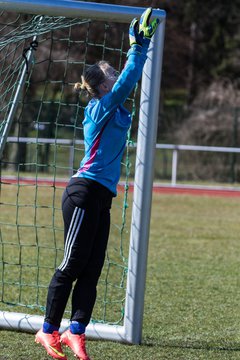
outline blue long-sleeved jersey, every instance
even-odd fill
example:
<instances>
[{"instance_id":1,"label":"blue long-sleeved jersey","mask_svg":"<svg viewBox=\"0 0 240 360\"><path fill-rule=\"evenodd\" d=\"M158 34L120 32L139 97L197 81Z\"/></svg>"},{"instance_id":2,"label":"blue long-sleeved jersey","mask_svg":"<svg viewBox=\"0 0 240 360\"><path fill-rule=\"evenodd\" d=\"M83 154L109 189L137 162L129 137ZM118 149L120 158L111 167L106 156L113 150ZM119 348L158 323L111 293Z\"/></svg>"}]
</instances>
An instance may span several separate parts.
<instances>
[{"instance_id":1,"label":"blue long-sleeved jersey","mask_svg":"<svg viewBox=\"0 0 240 360\"><path fill-rule=\"evenodd\" d=\"M85 155L80 164L80 168L73 177L82 177L91 179L96 181L108 188L116 197L117 191L117 186L120 176L121 161L126 143L127 133L131 123L131 115L128 110L124 108L123 104L133 89L135 85L140 78L142 73L143 67L147 57L146 55L149 43L147 40L139 53L139 46L132 46L128 53L128 59L124 68L111 91L100 99L92 98L85 109L83 125L85 151Z\"/></svg>"}]
</instances>

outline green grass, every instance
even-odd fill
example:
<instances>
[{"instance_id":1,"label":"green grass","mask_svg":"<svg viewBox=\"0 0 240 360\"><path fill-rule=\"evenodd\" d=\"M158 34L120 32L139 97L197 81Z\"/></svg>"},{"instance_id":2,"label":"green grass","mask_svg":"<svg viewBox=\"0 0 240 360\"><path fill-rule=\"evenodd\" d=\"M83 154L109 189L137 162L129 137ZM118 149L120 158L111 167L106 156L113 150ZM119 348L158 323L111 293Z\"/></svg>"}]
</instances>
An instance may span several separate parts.
<instances>
[{"instance_id":1,"label":"green grass","mask_svg":"<svg viewBox=\"0 0 240 360\"><path fill-rule=\"evenodd\" d=\"M100 359L137 360L156 360L160 359L169 360L224 360L235 360L240 359L240 320L239 309L240 297L239 286L240 244L239 237L240 229L239 220L240 210L239 199L201 196L192 197L185 195L158 195L154 194L150 237L143 331L143 340L141 346L127 345L105 341L88 340L88 347L89 353L94 360ZM0 360L27 360L48 359L43 348L34 344L34 335L7 331L0 331ZM74 359L71 353L67 352L69 360Z\"/></svg>"}]
</instances>

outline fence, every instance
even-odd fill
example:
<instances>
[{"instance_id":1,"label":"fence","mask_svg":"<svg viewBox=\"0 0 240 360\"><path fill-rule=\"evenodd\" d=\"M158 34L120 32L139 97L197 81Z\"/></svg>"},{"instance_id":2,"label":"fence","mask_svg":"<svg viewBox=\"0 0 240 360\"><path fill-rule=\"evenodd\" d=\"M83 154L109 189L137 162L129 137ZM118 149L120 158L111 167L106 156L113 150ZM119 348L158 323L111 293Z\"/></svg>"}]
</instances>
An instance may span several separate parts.
<instances>
[{"instance_id":1,"label":"fence","mask_svg":"<svg viewBox=\"0 0 240 360\"><path fill-rule=\"evenodd\" d=\"M167 150L171 152L171 154L168 158L168 164L170 161L170 174L169 179L172 186L176 186L178 181L179 170L178 170L180 162L179 156L180 152L200 152L230 154L235 155L240 153L240 148L230 147L199 146L195 145L185 145L163 144L156 144L156 158L158 158L158 150ZM15 143L36 144L37 141L41 145L45 144L60 145L69 148L68 161L67 167L69 172L69 176L71 176L73 171L74 165L74 147L78 145L83 146L83 140L77 140L73 141L69 139L56 139L43 138L17 137L7 137L7 144ZM237 164L237 160L236 157L233 157L230 164L230 173L229 178L232 183L236 181L235 172L235 168ZM136 143L131 143L130 145L135 151ZM155 177L155 181L157 180Z\"/></svg>"}]
</instances>

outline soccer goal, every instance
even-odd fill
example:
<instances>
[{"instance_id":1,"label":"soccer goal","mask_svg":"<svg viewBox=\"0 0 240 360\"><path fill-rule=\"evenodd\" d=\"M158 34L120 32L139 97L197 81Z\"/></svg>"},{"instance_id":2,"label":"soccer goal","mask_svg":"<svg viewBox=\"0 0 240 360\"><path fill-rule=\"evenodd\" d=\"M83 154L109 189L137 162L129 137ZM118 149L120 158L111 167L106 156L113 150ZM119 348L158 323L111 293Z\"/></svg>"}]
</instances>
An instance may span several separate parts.
<instances>
[{"instance_id":1,"label":"soccer goal","mask_svg":"<svg viewBox=\"0 0 240 360\"><path fill-rule=\"evenodd\" d=\"M78 81L85 67L99 60L108 60L119 72L123 68L129 46L128 37L128 27L134 17L140 17L145 8L66 0L9 0L0 2L0 149L1 173L0 188L1 192L0 231L0 300L1 304L0 327L4 329L35 332L42 326L48 284L54 270L61 262L63 253L63 228L60 205L63 188L69 178L78 167L84 152L82 125L83 114L87 101L83 94L77 95L72 92L73 84ZM121 178L118 197L113 201L111 229L106 259L98 287L98 295L91 322L87 328L86 335L90 338L113 340L137 344L141 342L146 272L151 209L154 160L158 119L165 21L165 11L154 8L152 16L160 18L160 24L150 46L142 78L125 105L131 111L133 120L122 163ZM69 304L60 331L68 326Z\"/></svg>"}]
</instances>

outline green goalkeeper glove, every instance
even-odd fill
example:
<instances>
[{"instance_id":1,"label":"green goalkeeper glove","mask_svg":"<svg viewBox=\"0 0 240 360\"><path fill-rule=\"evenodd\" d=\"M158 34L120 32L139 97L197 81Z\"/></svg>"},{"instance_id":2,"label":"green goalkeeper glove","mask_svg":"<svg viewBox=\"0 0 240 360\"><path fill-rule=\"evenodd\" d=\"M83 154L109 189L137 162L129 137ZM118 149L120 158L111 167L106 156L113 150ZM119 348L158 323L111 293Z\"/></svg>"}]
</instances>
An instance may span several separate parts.
<instances>
[{"instance_id":1,"label":"green goalkeeper glove","mask_svg":"<svg viewBox=\"0 0 240 360\"><path fill-rule=\"evenodd\" d=\"M147 47L149 44L151 38L154 34L156 30L159 23L159 19L154 19L149 25L149 21L152 13L152 8L150 7L145 10L140 19L140 26L138 21L135 17L132 21L129 28L129 40L132 51L133 50L139 53L143 52L142 51L142 47ZM132 53L130 51L128 54Z\"/></svg>"},{"instance_id":2,"label":"green goalkeeper glove","mask_svg":"<svg viewBox=\"0 0 240 360\"><path fill-rule=\"evenodd\" d=\"M152 13L152 8L150 7L145 10L140 19L139 33L141 34L142 33L145 38L151 39L151 38L154 34L157 28L159 23L159 19L157 18L155 18L149 25L149 21Z\"/></svg>"}]
</instances>

